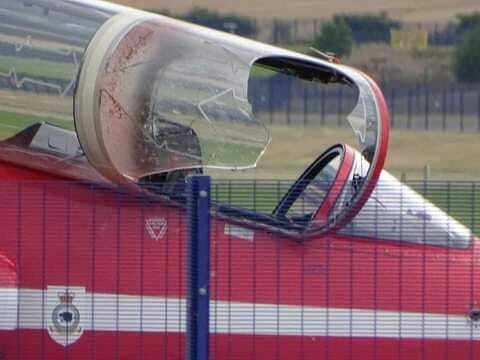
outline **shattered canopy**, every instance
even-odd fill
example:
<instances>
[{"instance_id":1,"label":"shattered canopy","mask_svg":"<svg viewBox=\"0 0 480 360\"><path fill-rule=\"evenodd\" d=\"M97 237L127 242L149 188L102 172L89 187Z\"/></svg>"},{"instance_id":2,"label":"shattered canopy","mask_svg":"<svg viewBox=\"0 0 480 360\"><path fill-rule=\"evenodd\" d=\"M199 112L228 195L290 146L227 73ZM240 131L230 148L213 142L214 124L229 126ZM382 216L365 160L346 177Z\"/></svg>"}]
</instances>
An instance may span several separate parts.
<instances>
[{"instance_id":1,"label":"shattered canopy","mask_svg":"<svg viewBox=\"0 0 480 360\"><path fill-rule=\"evenodd\" d=\"M112 16L98 31L88 47L80 75L75 101L75 120L80 142L89 161L105 176L116 182L137 182L146 176L177 170L203 167L237 169L254 167L270 142L270 135L264 125L254 117L247 95L251 66L255 63L310 80L355 84L359 91L358 104L348 119L355 132L362 151L370 162L378 153L377 144L379 136L378 111L369 83L363 76L347 68L305 56L163 17L129 13Z\"/></svg>"}]
</instances>

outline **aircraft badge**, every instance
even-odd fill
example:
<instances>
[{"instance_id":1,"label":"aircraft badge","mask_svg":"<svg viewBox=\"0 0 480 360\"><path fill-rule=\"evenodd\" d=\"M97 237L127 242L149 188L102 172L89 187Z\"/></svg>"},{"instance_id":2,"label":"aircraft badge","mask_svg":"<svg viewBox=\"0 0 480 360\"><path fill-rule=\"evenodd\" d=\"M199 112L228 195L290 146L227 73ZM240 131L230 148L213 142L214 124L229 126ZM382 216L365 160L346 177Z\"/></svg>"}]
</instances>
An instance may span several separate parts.
<instances>
[{"instance_id":1,"label":"aircraft badge","mask_svg":"<svg viewBox=\"0 0 480 360\"><path fill-rule=\"evenodd\" d=\"M149 235L153 240L158 241L163 238L167 231L167 226L168 224L166 219L162 217L156 217L154 218L147 218L145 221L145 227Z\"/></svg>"},{"instance_id":2,"label":"aircraft badge","mask_svg":"<svg viewBox=\"0 0 480 360\"><path fill-rule=\"evenodd\" d=\"M82 335L84 330L81 325L82 321L82 316L79 308L81 304L79 303L85 290L79 287L80 292L72 291L73 288L63 289L59 291L57 289L49 287L48 292L52 295L55 290L57 297L56 304L51 311L51 315L47 318L49 319L48 332L52 339L59 344L66 347L76 342Z\"/></svg>"}]
</instances>

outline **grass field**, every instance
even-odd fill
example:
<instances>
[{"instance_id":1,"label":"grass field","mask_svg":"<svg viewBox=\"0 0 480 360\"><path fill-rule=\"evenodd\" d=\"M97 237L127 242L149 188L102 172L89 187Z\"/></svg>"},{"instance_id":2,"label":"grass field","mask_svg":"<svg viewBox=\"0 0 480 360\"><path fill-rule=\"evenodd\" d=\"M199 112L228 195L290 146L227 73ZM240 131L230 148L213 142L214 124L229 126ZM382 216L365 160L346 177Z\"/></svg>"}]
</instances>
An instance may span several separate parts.
<instances>
[{"instance_id":1,"label":"grass field","mask_svg":"<svg viewBox=\"0 0 480 360\"><path fill-rule=\"evenodd\" d=\"M442 181L424 182L414 181L407 184L457 220L480 236L480 183L466 182L461 183ZM237 180L225 181L214 181L212 185L212 200L217 203L226 203L263 213L270 214L294 181L282 181L284 180L271 181L259 180L254 182L249 180L241 181Z\"/></svg>"},{"instance_id":2,"label":"grass field","mask_svg":"<svg viewBox=\"0 0 480 360\"><path fill-rule=\"evenodd\" d=\"M28 76L41 76L44 78L52 78L66 80L71 80L76 74L76 68L74 64L53 62L39 59L32 60L27 58L8 56L2 55L0 58L0 73L8 74L12 68L15 68L16 73Z\"/></svg>"},{"instance_id":3,"label":"grass field","mask_svg":"<svg viewBox=\"0 0 480 360\"><path fill-rule=\"evenodd\" d=\"M471 228L480 229L480 184L464 183L447 184L444 180L464 180L480 181L480 162L475 160L475 156L480 153L480 142L477 134L466 134L392 130L390 146L386 168L399 177L403 172L410 180L421 179L423 168L427 163L431 165L433 183L416 182L410 183L418 192L422 193L440 207ZM270 126L273 141L256 169L242 172L208 171L215 179L225 179L233 181L214 182L213 199L219 200L266 213L271 212L280 199L300 173L326 148L338 142L355 143L350 130L314 127ZM74 122L45 116L36 116L5 111L0 111L0 138L3 139L36 122L49 122L65 128L72 128Z\"/></svg>"},{"instance_id":4,"label":"grass field","mask_svg":"<svg viewBox=\"0 0 480 360\"><path fill-rule=\"evenodd\" d=\"M57 119L49 117L35 116L26 114L22 114L5 111L0 111L0 141L11 136L29 126L35 123L40 122L46 122L68 129L73 129L73 122L67 120Z\"/></svg>"},{"instance_id":5,"label":"grass field","mask_svg":"<svg viewBox=\"0 0 480 360\"><path fill-rule=\"evenodd\" d=\"M423 179L424 169L428 163L431 170L431 180L475 180L480 181L480 162L475 158L480 152L479 133L467 134L450 132L446 133L434 131L427 132L418 131L392 130L390 134L390 144L385 168L398 177L405 176L407 180ZM355 143L351 130L315 127L269 126L272 134L272 142L269 148L259 163L257 169L238 173L218 173L218 176L227 178L286 179L294 179L318 156L330 146L340 142Z\"/></svg>"},{"instance_id":6,"label":"grass field","mask_svg":"<svg viewBox=\"0 0 480 360\"><path fill-rule=\"evenodd\" d=\"M476 154L480 154L479 134L470 134L392 130L390 136L390 144L386 166L388 170L399 178L406 175L407 183L434 203L480 235L480 163L476 159ZM230 172L208 171L214 178L222 178L226 180L214 185L214 196L219 200L266 213L270 213L292 183L308 165L328 147L338 142L354 143L350 130L312 127L272 126L271 130L273 139L269 149L259 163L257 169L240 172ZM432 182L422 182L425 164L430 164ZM479 181L475 186L474 181Z\"/></svg>"},{"instance_id":7,"label":"grass field","mask_svg":"<svg viewBox=\"0 0 480 360\"><path fill-rule=\"evenodd\" d=\"M480 180L480 163L476 158L480 151L479 133L458 133L452 132L391 130L390 144L385 168L398 177L405 177L410 180L423 178L425 165L429 165L431 172L431 180ZM350 129L337 129L333 128L269 125L272 141L264 156L260 159L257 169L235 173L211 171L218 178L243 179L296 179L309 164L327 148L337 143L357 144ZM61 106L53 104L58 97L48 96L29 96L21 92L7 93L0 98L0 137L4 138L35 122L46 121L69 129L73 129L73 121L67 117L58 117L59 112L50 115L48 111L54 106L58 110L71 111L71 99ZM25 108L31 108L32 114L14 112L10 110L8 96L16 96L11 106L25 102Z\"/></svg>"},{"instance_id":8,"label":"grass field","mask_svg":"<svg viewBox=\"0 0 480 360\"><path fill-rule=\"evenodd\" d=\"M49 95L45 94L28 92L19 90L13 91L5 89L0 89L0 111L4 111L12 113L21 114L37 117L42 117L56 119L68 120L72 121L72 116L73 98L68 96Z\"/></svg>"},{"instance_id":9,"label":"grass field","mask_svg":"<svg viewBox=\"0 0 480 360\"><path fill-rule=\"evenodd\" d=\"M250 0L238 1L210 0L179 0L175 1L159 0L117 0L112 2L144 9L168 9L174 12L185 12L196 6L206 7L221 12L234 12L258 18L328 18L336 13L345 12L375 12L386 11L392 17L406 21L439 22L453 19L455 14L472 12L476 10L480 12L480 2L476 0L427 0L423 1L407 0L402 1L392 0L369 0L363 1L343 0L331 1L317 0L277 1L273 0L257 1Z\"/></svg>"},{"instance_id":10,"label":"grass field","mask_svg":"<svg viewBox=\"0 0 480 360\"><path fill-rule=\"evenodd\" d=\"M480 184L466 183L449 184L439 182L435 183L414 186L419 192L423 194L431 201L446 212L472 230L478 235L480 235Z\"/></svg>"}]
</instances>

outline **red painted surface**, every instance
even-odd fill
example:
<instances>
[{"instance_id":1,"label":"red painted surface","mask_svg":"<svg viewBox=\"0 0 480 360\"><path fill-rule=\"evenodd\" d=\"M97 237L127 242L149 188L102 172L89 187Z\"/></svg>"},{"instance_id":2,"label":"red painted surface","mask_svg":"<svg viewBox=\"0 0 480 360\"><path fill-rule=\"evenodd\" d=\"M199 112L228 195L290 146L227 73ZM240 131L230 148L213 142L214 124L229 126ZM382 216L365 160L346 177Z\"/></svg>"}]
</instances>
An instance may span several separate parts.
<instances>
[{"instance_id":1,"label":"red painted surface","mask_svg":"<svg viewBox=\"0 0 480 360\"><path fill-rule=\"evenodd\" d=\"M380 117L378 118L380 132L380 136L376 145L377 158L373 160L373 164L374 168L371 171L371 175L369 181L363 188L360 198L356 200L355 205L347 215L337 223L337 226L332 230L338 230L351 221L358 213L369 199L378 182L386 160L389 141L390 125L390 117L387 104L383 94L379 87L368 75L361 73L368 82L372 89L375 97Z\"/></svg>"},{"instance_id":2,"label":"red painted surface","mask_svg":"<svg viewBox=\"0 0 480 360\"><path fill-rule=\"evenodd\" d=\"M466 341L418 340L405 339L401 340L362 338L316 338L260 336L224 335L215 335L210 338L210 353L212 359L303 359L307 360L330 359L334 360L373 359L385 360L400 359L478 359L480 355L480 348L478 343ZM184 359L184 335L170 333L166 336L162 334L142 333L117 333L97 332L84 334L80 340L71 346L64 348L50 341L47 334L40 331L24 331L19 335L13 332L1 335L7 345L3 346L6 359L69 359L73 360L96 359L143 359L147 360L170 359Z\"/></svg>"},{"instance_id":3,"label":"red painted surface","mask_svg":"<svg viewBox=\"0 0 480 360\"><path fill-rule=\"evenodd\" d=\"M53 285L85 286L87 292L184 298L185 220L182 208L109 190L56 181L53 177L1 163L0 206L2 212L0 242L1 262L2 286L11 286L15 280L12 268L16 268L19 288L44 289ZM480 301L478 285L478 245L475 241L469 249L452 249L403 243L332 236L320 237L301 243L261 230L255 230L255 242L224 234L224 221L215 218L212 223L211 264L212 270L211 299L238 302L312 306L465 315ZM480 350L476 341L456 340L401 339L219 334L211 334L211 348L214 358L302 359L436 359L445 357L461 359L480 358ZM24 329L0 332L0 350L6 359L57 359L114 358L175 359L183 357L183 334L159 332L146 333L86 331L77 342L65 348L52 340L47 331ZM144 219L161 216L168 220L168 230L162 239L154 241L145 230Z\"/></svg>"},{"instance_id":4,"label":"red painted surface","mask_svg":"<svg viewBox=\"0 0 480 360\"><path fill-rule=\"evenodd\" d=\"M344 186L347 184L349 175L351 171L354 162L355 154L352 148L348 145L344 145L345 148L343 157L336 177L332 185L327 193L323 202L314 218L315 221L319 221L321 223L326 223L327 220L330 213L333 209L339 197L342 193Z\"/></svg>"}]
</instances>

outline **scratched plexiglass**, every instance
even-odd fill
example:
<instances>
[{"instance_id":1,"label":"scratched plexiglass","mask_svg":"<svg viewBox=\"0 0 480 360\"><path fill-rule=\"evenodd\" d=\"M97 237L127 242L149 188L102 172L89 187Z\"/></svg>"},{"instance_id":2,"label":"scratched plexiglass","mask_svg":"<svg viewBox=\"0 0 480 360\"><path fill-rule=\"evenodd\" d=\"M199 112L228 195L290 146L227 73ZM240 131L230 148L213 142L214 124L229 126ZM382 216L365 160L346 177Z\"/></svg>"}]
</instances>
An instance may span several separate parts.
<instances>
[{"instance_id":1,"label":"scratched plexiglass","mask_svg":"<svg viewBox=\"0 0 480 360\"><path fill-rule=\"evenodd\" d=\"M73 96L83 54L90 40L100 26L112 15L113 11L101 10L86 4L63 1L22 1L0 0L0 139L8 138L29 126L44 122L66 129L74 130L73 107Z\"/></svg>"},{"instance_id":2,"label":"scratched plexiglass","mask_svg":"<svg viewBox=\"0 0 480 360\"><path fill-rule=\"evenodd\" d=\"M305 82L316 82L326 87L339 85L355 89L358 104L347 119L357 138L357 147L372 164L362 173L366 181L370 179L380 154L379 145L382 135L379 107L370 82L363 75L348 67L160 16L98 1L32 0L27 2L0 1L0 61L0 134L2 138L0 158L13 158L6 150L15 145L29 150L29 156L21 159L17 151L13 160L29 166L59 173L59 167L50 160L61 160L61 170L72 164L85 167L81 173L74 168L69 175L91 180L103 178L109 181L138 183L148 176L184 169L200 168L245 169L255 167L270 144L271 137L263 119L254 115L250 85L254 64ZM293 102L281 94L281 86L272 90L283 96L280 104L271 103L270 113L289 112L282 106ZM35 161L39 153L44 162Z\"/></svg>"},{"instance_id":3,"label":"scratched plexiglass","mask_svg":"<svg viewBox=\"0 0 480 360\"><path fill-rule=\"evenodd\" d=\"M103 135L100 140L102 149L120 174L134 180L157 173L195 167L229 169L237 170L255 167L270 143L270 134L264 122L253 114L249 84L253 64L292 76L286 81L302 80L341 84L357 89L358 104L348 119L358 140L357 148L371 154L371 162L378 153L378 143L381 133L378 105L366 77L351 69L232 36L196 27L165 17L139 17L125 26L124 31L116 33L95 78L95 93L99 98L99 106L87 116L82 106L78 106L76 121L82 123L82 118L93 119ZM119 24L129 21L124 13L111 18L99 33L112 34ZM283 99L286 105L290 99ZM80 131L81 144L83 135Z\"/></svg>"}]
</instances>

